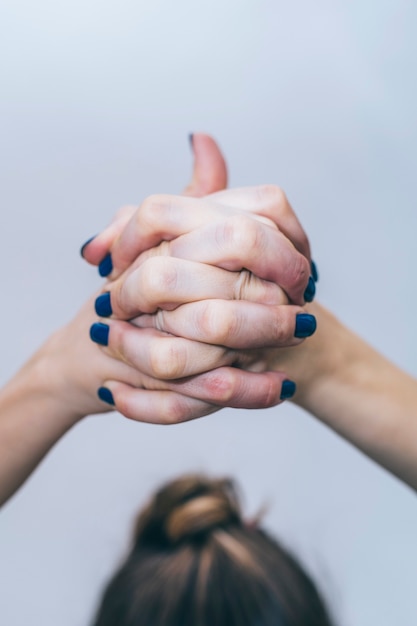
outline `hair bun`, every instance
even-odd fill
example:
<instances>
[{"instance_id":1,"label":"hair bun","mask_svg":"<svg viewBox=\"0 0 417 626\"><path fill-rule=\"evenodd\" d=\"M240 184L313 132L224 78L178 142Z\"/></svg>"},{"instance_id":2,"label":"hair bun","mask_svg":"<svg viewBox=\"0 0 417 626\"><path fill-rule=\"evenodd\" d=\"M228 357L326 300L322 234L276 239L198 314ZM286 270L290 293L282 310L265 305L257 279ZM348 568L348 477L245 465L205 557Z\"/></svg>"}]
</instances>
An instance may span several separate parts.
<instances>
[{"instance_id":1,"label":"hair bun","mask_svg":"<svg viewBox=\"0 0 417 626\"><path fill-rule=\"evenodd\" d=\"M174 545L182 541L202 539L207 537L213 530L233 524L241 525L241 514L235 487L232 481L227 479L219 479L215 480L199 475L190 475L171 482L159 490L148 505L140 515L136 525L136 541L140 544L158 544L162 546Z\"/></svg>"}]
</instances>

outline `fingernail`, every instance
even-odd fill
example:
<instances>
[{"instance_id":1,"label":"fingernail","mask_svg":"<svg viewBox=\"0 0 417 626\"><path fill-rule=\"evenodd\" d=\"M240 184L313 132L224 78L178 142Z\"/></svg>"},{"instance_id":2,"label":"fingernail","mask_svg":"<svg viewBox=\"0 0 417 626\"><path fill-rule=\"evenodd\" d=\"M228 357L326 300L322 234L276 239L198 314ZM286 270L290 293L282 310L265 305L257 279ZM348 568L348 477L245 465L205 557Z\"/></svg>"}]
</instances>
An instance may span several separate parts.
<instances>
[{"instance_id":1,"label":"fingernail","mask_svg":"<svg viewBox=\"0 0 417 626\"><path fill-rule=\"evenodd\" d=\"M316 319L314 315L301 313L296 315L296 322L294 336L297 338L305 338L310 336L316 331L317 325Z\"/></svg>"},{"instance_id":2,"label":"fingernail","mask_svg":"<svg viewBox=\"0 0 417 626\"><path fill-rule=\"evenodd\" d=\"M193 133L190 133L188 136L189 141L192 152L194 148L193 143L193 137L194 137Z\"/></svg>"},{"instance_id":3,"label":"fingernail","mask_svg":"<svg viewBox=\"0 0 417 626\"><path fill-rule=\"evenodd\" d=\"M99 399L106 403L111 405L114 406L115 404L113 396L110 390L104 387L100 387L97 392Z\"/></svg>"},{"instance_id":4,"label":"fingernail","mask_svg":"<svg viewBox=\"0 0 417 626\"><path fill-rule=\"evenodd\" d=\"M95 310L98 316L103 317L108 317L112 315L111 297L109 292L107 292L99 296L98 296L95 302Z\"/></svg>"},{"instance_id":5,"label":"fingernail","mask_svg":"<svg viewBox=\"0 0 417 626\"><path fill-rule=\"evenodd\" d=\"M109 327L107 324L99 323L94 323L90 329L90 337L92 341L96 343L104 346L108 346L109 331Z\"/></svg>"},{"instance_id":6,"label":"fingernail","mask_svg":"<svg viewBox=\"0 0 417 626\"><path fill-rule=\"evenodd\" d=\"M316 282L318 282L319 278L319 276L316 263L313 261L311 261L311 271L313 279Z\"/></svg>"},{"instance_id":7,"label":"fingernail","mask_svg":"<svg viewBox=\"0 0 417 626\"><path fill-rule=\"evenodd\" d=\"M296 385L293 381L289 380L284 380L282 384L282 386L280 398L281 400L285 400L291 398L295 393L296 389Z\"/></svg>"},{"instance_id":8,"label":"fingernail","mask_svg":"<svg viewBox=\"0 0 417 626\"><path fill-rule=\"evenodd\" d=\"M81 247L80 252L80 254L83 258L84 250L88 245L90 243L94 240L97 235L94 235L94 236L87 240Z\"/></svg>"},{"instance_id":9,"label":"fingernail","mask_svg":"<svg viewBox=\"0 0 417 626\"><path fill-rule=\"evenodd\" d=\"M314 298L316 290L315 283L313 279L310 275L307 287L304 293L304 300L307 302L311 302Z\"/></svg>"},{"instance_id":10,"label":"fingernail","mask_svg":"<svg viewBox=\"0 0 417 626\"><path fill-rule=\"evenodd\" d=\"M101 262L98 267L98 269L100 276L105 277L109 275L112 271L113 270L113 266L112 259L110 254L107 254Z\"/></svg>"}]
</instances>

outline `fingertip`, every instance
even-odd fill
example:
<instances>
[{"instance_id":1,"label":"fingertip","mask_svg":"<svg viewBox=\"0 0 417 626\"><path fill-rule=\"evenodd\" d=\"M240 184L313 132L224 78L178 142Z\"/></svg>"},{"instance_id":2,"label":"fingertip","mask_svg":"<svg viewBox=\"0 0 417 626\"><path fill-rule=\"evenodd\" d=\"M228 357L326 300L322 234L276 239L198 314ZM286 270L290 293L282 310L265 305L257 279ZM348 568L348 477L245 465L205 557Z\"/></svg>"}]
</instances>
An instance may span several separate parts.
<instances>
[{"instance_id":1,"label":"fingertip","mask_svg":"<svg viewBox=\"0 0 417 626\"><path fill-rule=\"evenodd\" d=\"M317 328L317 321L315 316L308 313L297 313L296 317L294 337L299 338L305 338L309 337L314 334Z\"/></svg>"},{"instance_id":2,"label":"fingertip","mask_svg":"<svg viewBox=\"0 0 417 626\"><path fill-rule=\"evenodd\" d=\"M95 266L99 266L100 262L104 260L108 253L109 247L109 243L107 239L106 235L101 232L92 237L84 243L80 250L80 253L83 259L88 263Z\"/></svg>"},{"instance_id":3,"label":"fingertip","mask_svg":"<svg viewBox=\"0 0 417 626\"><path fill-rule=\"evenodd\" d=\"M111 295L109 291L105 293L100 295L96 298L95 303L95 310L96 314L100 317L110 317L113 312L111 302Z\"/></svg>"},{"instance_id":4,"label":"fingertip","mask_svg":"<svg viewBox=\"0 0 417 626\"><path fill-rule=\"evenodd\" d=\"M102 277L106 277L112 273L113 269L113 265L112 258L111 254L107 254L100 263L98 267L98 271L100 276Z\"/></svg>"},{"instance_id":5,"label":"fingertip","mask_svg":"<svg viewBox=\"0 0 417 626\"><path fill-rule=\"evenodd\" d=\"M285 400L289 399L293 397L296 391L296 384L295 382L288 379L285 379L282 384L280 398L281 400Z\"/></svg>"},{"instance_id":6,"label":"fingertip","mask_svg":"<svg viewBox=\"0 0 417 626\"><path fill-rule=\"evenodd\" d=\"M227 188L227 168L225 159L219 146L212 136L202 133L192 133L192 150L195 158L194 165L193 186L196 195L201 196L216 192Z\"/></svg>"},{"instance_id":7,"label":"fingertip","mask_svg":"<svg viewBox=\"0 0 417 626\"><path fill-rule=\"evenodd\" d=\"M107 324L99 323L94 323L90 328L89 335L90 333L90 339L94 342L100 345L107 346L109 342L109 335L110 329Z\"/></svg>"},{"instance_id":8,"label":"fingertip","mask_svg":"<svg viewBox=\"0 0 417 626\"><path fill-rule=\"evenodd\" d=\"M101 401L109 405L114 406L115 406L115 403L114 398L112 393L109 388L102 386L104 387L100 387L97 391L97 395Z\"/></svg>"},{"instance_id":9,"label":"fingertip","mask_svg":"<svg viewBox=\"0 0 417 626\"><path fill-rule=\"evenodd\" d=\"M304 300L307 302L312 302L315 296L316 291L316 287L315 282L312 276L309 277L309 278L307 287L304 293Z\"/></svg>"},{"instance_id":10,"label":"fingertip","mask_svg":"<svg viewBox=\"0 0 417 626\"><path fill-rule=\"evenodd\" d=\"M80 254L83 259L85 250L90 243L94 240L97 235L97 234L88 239L81 247L80 250Z\"/></svg>"}]
</instances>

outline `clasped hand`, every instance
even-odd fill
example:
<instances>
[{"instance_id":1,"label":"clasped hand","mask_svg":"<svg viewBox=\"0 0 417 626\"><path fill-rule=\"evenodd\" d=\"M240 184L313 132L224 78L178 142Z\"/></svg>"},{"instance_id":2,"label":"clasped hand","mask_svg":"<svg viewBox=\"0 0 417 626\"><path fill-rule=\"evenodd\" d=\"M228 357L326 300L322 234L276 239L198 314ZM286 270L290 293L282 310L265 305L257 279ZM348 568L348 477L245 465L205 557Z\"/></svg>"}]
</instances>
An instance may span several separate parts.
<instances>
[{"instance_id":1,"label":"clasped hand","mask_svg":"<svg viewBox=\"0 0 417 626\"><path fill-rule=\"evenodd\" d=\"M315 319L303 306L314 297L315 283L311 275L311 260L308 240L283 192L273 185L214 192L201 198L162 195L150 196L138 207L124 207L112 224L85 246L83 254L88 261L99 266L100 273L109 279L103 291L95 300L96 313L101 319L91 325L90 336L113 365L100 382L99 396L129 418L160 423L175 423L210 413L222 407L262 408L274 405L295 394L295 383L287 379L285 367L276 371L276 354L280 348L298 345L315 330ZM211 144L211 168L222 167L221 156ZM209 138L198 135L201 151Z\"/></svg>"}]
</instances>

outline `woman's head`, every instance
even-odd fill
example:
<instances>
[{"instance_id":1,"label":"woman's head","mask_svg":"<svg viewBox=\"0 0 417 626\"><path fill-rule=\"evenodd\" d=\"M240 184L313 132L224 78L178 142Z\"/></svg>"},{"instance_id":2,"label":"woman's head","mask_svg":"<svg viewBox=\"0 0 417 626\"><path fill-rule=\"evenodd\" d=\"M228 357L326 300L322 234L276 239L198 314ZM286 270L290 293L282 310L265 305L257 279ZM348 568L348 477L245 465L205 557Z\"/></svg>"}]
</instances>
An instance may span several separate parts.
<instances>
[{"instance_id":1,"label":"woman's head","mask_svg":"<svg viewBox=\"0 0 417 626\"><path fill-rule=\"evenodd\" d=\"M158 491L138 518L133 547L126 561L107 587L94 626L330 626L331 622L323 603L312 581L292 556L262 530L246 525L242 519L235 487L230 480L212 480L202 476L186 476L170 483Z\"/></svg>"}]
</instances>

